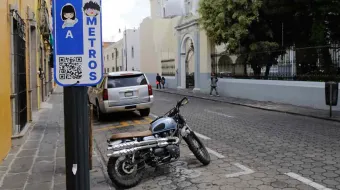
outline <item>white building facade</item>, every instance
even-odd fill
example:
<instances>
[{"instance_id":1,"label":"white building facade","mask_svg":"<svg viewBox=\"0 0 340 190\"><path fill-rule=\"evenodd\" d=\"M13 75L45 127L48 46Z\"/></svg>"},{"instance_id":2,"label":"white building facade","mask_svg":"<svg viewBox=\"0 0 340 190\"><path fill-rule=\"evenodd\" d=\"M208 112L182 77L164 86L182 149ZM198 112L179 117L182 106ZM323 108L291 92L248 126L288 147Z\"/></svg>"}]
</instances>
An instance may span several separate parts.
<instances>
[{"instance_id":1,"label":"white building facade","mask_svg":"<svg viewBox=\"0 0 340 190\"><path fill-rule=\"evenodd\" d=\"M139 71L140 69L140 40L139 29L127 29L126 32L126 36L124 32L124 36L122 40L124 44L124 53L123 68L124 70L133 71ZM127 68L126 70L126 66L127 64Z\"/></svg>"},{"instance_id":2,"label":"white building facade","mask_svg":"<svg viewBox=\"0 0 340 190\"><path fill-rule=\"evenodd\" d=\"M108 46L103 48L103 52L104 68L104 73L106 73L118 71L122 71L123 69L123 47L123 39L119 40L120 41L115 42Z\"/></svg>"}]
</instances>

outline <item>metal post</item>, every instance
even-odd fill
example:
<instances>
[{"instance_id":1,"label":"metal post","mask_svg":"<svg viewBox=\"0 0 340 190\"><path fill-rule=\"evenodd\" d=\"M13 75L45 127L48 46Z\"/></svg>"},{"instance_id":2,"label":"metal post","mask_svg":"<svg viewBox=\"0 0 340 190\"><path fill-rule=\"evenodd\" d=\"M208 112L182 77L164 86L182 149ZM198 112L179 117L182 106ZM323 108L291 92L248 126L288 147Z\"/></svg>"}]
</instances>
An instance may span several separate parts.
<instances>
[{"instance_id":1,"label":"metal post","mask_svg":"<svg viewBox=\"0 0 340 190\"><path fill-rule=\"evenodd\" d=\"M125 59L126 64L126 68L125 71L127 71L127 36L126 32L127 34L126 28L125 26L125 35L124 33L125 37L125 55L126 61Z\"/></svg>"},{"instance_id":2,"label":"metal post","mask_svg":"<svg viewBox=\"0 0 340 190\"><path fill-rule=\"evenodd\" d=\"M333 105L332 98L332 84L330 84L330 114L329 112L330 116L331 118L332 116L332 103Z\"/></svg>"},{"instance_id":3,"label":"metal post","mask_svg":"<svg viewBox=\"0 0 340 190\"><path fill-rule=\"evenodd\" d=\"M66 167L66 184L67 190L90 190L89 171L89 120L87 91L87 87L73 86L68 87L64 87L64 118L65 126L64 124L65 136L65 145Z\"/></svg>"},{"instance_id":4,"label":"metal post","mask_svg":"<svg viewBox=\"0 0 340 190\"><path fill-rule=\"evenodd\" d=\"M89 129L89 168L91 171L93 167L92 166L93 149L93 136L92 132L93 120L93 106L91 103L89 106L90 111L89 116L90 120L89 124L90 122Z\"/></svg>"}]
</instances>

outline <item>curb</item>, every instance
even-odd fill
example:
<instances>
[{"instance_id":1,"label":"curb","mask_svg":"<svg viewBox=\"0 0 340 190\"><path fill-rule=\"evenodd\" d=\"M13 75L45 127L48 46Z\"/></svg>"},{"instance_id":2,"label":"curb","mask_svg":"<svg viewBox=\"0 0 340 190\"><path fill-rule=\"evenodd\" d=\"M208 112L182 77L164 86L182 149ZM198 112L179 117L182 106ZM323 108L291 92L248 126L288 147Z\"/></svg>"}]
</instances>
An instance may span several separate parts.
<instances>
[{"instance_id":1,"label":"curb","mask_svg":"<svg viewBox=\"0 0 340 190\"><path fill-rule=\"evenodd\" d=\"M24 128L24 130L22 130L19 134L11 136L11 138L12 140L17 139L19 139L25 137L27 133L31 130L32 130L36 123L34 120L33 122L29 123L28 122Z\"/></svg>"},{"instance_id":2,"label":"curb","mask_svg":"<svg viewBox=\"0 0 340 190\"><path fill-rule=\"evenodd\" d=\"M247 107L257 109L268 111L276 112L280 113L284 113L292 115L303 116L318 119L330 121L336 122L340 123L340 120L331 118L322 117L314 115L299 113L287 111L271 109L262 107L249 105L240 103L233 102L220 100L212 99L194 95L188 94L184 94L173 92L166 91L162 91L157 89L152 89L158 92L172 94L180 95L190 97L192 97L205 100L216 102L218 102L235 105Z\"/></svg>"}]
</instances>

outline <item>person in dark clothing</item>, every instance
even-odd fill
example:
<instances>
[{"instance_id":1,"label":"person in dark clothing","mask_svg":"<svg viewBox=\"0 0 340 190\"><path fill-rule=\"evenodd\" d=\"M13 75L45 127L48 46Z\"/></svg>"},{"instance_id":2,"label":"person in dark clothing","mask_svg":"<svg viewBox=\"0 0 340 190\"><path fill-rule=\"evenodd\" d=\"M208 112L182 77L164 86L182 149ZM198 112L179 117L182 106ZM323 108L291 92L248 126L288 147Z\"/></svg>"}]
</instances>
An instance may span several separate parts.
<instances>
[{"instance_id":1,"label":"person in dark clothing","mask_svg":"<svg viewBox=\"0 0 340 190\"><path fill-rule=\"evenodd\" d=\"M159 73L157 73L156 80L156 86L157 84L156 88L158 89L159 86L161 89L161 75L160 77Z\"/></svg>"},{"instance_id":2,"label":"person in dark clothing","mask_svg":"<svg viewBox=\"0 0 340 190\"><path fill-rule=\"evenodd\" d=\"M218 80L217 76L213 73L211 75L211 85L210 96L212 96L212 91L215 90L217 96L219 96L217 89L217 84Z\"/></svg>"},{"instance_id":3,"label":"person in dark clothing","mask_svg":"<svg viewBox=\"0 0 340 190\"><path fill-rule=\"evenodd\" d=\"M165 86L164 88L165 83L165 78L166 77L162 76L161 81L161 83L163 87L164 90Z\"/></svg>"}]
</instances>

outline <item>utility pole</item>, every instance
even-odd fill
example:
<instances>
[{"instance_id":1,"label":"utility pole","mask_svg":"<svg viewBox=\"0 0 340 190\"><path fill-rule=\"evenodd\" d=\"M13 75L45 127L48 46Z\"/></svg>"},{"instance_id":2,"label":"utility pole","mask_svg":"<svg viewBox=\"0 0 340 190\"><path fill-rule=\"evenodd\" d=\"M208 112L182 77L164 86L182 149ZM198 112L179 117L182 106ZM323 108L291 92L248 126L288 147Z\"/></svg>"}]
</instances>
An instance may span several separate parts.
<instances>
[{"instance_id":1,"label":"utility pole","mask_svg":"<svg viewBox=\"0 0 340 190\"><path fill-rule=\"evenodd\" d=\"M124 34L125 38L124 36L125 42L125 59L126 57L125 62L126 66L125 71L127 71L127 31L125 26L125 30Z\"/></svg>"}]
</instances>

